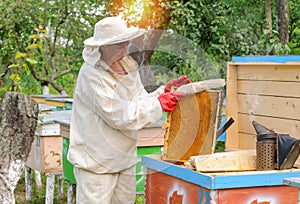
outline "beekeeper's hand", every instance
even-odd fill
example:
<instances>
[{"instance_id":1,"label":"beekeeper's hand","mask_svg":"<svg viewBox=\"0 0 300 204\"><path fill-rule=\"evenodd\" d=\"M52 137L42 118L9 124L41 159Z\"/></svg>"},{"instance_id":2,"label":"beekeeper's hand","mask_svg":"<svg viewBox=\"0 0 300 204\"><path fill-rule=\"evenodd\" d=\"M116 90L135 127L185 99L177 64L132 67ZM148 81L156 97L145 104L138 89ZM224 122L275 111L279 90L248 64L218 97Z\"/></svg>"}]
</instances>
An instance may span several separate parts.
<instances>
[{"instance_id":1,"label":"beekeeper's hand","mask_svg":"<svg viewBox=\"0 0 300 204\"><path fill-rule=\"evenodd\" d=\"M166 85L164 89L165 94L166 93L171 91L171 87L175 87L177 88L185 84L186 84L190 83L190 79L185 75L184 75L180 77L175 79L170 80Z\"/></svg>"},{"instance_id":2,"label":"beekeeper's hand","mask_svg":"<svg viewBox=\"0 0 300 204\"><path fill-rule=\"evenodd\" d=\"M170 92L166 93L162 93L158 98L159 101L161 105L163 111L166 112L173 112L175 110L176 106L180 100L186 96L184 93L178 92Z\"/></svg>"}]
</instances>

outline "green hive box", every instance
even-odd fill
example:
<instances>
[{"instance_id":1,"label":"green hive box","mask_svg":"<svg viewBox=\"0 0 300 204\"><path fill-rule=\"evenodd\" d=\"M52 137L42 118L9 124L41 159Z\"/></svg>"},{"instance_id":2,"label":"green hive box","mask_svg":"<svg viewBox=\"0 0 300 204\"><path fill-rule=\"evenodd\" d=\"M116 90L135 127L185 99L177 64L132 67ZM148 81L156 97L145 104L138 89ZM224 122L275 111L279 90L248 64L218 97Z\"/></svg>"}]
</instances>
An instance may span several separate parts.
<instances>
[{"instance_id":1,"label":"green hive box","mask_svg":"<svg viewBox=\"0 0 300 204\"><path fill-rule=\"evenodd\" d=\"M69 147L69 139L64 137L63 138L63 150L62 158L63 174L63 178L68 181L74 184L76 184L76 181L73 172L74 167L67 159L67 155Z\"/></svg>"},{"instance_id":2,"label":"green hive box","mask_svg":"<svg viewBox=\"0 0 300 204\"><path fill-rule=\"evenodd\" d=\"M149 155L153 155L153 154L157 155L161 155L162 151L162 146L145 146L143 147L138 147L137 149L138 161L136 167L136 192L139 193L144 193L145 189L146 167L145 169L145 167L141 165L141 156Z\"/></svg>"}]
</instances>

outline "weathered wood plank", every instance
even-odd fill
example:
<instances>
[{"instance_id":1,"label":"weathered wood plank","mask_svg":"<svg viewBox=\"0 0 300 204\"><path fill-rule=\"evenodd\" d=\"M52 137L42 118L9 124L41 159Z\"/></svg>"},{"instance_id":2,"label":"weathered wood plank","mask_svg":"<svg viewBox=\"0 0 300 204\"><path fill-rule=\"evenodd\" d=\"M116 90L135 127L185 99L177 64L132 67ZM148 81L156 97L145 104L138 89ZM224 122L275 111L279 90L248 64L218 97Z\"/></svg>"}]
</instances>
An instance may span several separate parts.
<instances>
[{"instance_id":1,"label":"weathered wood plank","mask_svg":"<svg viewBox=\"0 0 300 204\"><path fill-rule=\"evenodd\" d=\"M239 114L239 127L238 132L243 133L256 134L255 130L252 124L252 120L259 122L260 124L264 124L264 126L269 128L270 129L274 129L276 132L284 134L288 134L296 138L300 139L300 134L299 136L300 128L300 121L296 120L284 119L272 117L264 116L253 115L243 114Z\"/></svg>"},{"instance_id":2,"label":"weathered wood plank","mask_svg":"<svg viewBox=\"0 0 300 204\"><path fill-rule=\"evenodd\" d=\"M42 170L42 163L40 162L42 157L41 141L41 137L37 136L34 137L34 142L32 143L31 150L28 157L26 162L26 166L39 172Z\"/></svg>"},{"instance_id":3,"label":"weathered wood plank","mask_svg":"<svg viewBox=\"0 0 300 204\"><path fill-rule=\"evenodd\" d=\"M25 167L25 182L26 188L25 186L26 191L25 189L26 194L25 197L26 201L31 201L32 199L32 183L31 168Z\"/></svg>"},{"instance_id":4,"label":"weathered wood plank","mask_svg":"<svg viewBox=\"0 0 300 204\"><path fill-rule=\"evenodd\" d=\"M50 173L48 174L46 174L46 191L45 204L53 204L54 192L55 176L54 174Z\"/></svg>"},{"instance_id":5,"label":"weathered wood plank","mask_svg":"<svg viewBox=\"0 0 300 204\"><path fill-rule=\"evenodd\" d=\"M299 97L300 99L300 83L298 82L275 81L264 81L250 80L252 81L246 80L238 80L238 93L253 95L267 95L271 96L290 97Z\"/></svg>"},{"instance_id":6,"label":"weathered wood plank","mask_svg":"<svg viewBox=\"0 0 300 204\"><path fill-rule=\"evenodd\" d=\"M70 125L67 126L67 125L60 124L60 135L63 137L69 138L70 130Z\"/></svg>"},{"instance_id":7,"label":"weathered wood plank","mask_svg":"<svg viewBox=\"0 0 300 204\"><path fill-rule=\"evenodd\" d=\"M57 175L57 179L58 181L57 185L58 193L58 198L62 198L63 196L63 176L61 175Z\"/></svg>"},{"instance_id":8,"label":"weathered wood plank","mask_svg":"<svg viewBox=\"0 0 300 204\"><path fill-rule=\"evenodd\" d=\"M255 170L256 168L256 151L254 150L238 150L240 151L225 152L210 154L203 155L193 156L190 158L190 162L195 166L197 171L202 172L214 172L237 171L248 171Z\"/></svg>"},{"instance_id":9,"label":"weathered wood plank","mask_svg":"<svg viewBox=\"0 0 300 204\"><path fill-rule=\"evenodd\" d=\"M280 64L266 64L268 63L261 65L257 64L253 63L255 64L248 64L238 65L237 78L238 80L242 79L261 80L283 81L289 81L300 82L300 65L298 64L293 65L291 64L286 65Z\"/></svg>"},{"instance_id":10,"label":"weathered wood plank","mask_svg":"<svg viewBox=\"0 0 300 204\"><path fill-rule=\"evenodd\" d=\"M68 182L68 191L67 200L67 204L75 204L76 202L76 185L70 182Z\"/></svg>"},{"instance_id":11,"label":"weathered wood plank","mask_svg":"<svg viewBox=\"0 0 300 204\"><path fill-rule=\"evenodd\" d=\"M44 137L42 141L43 143L44 151L42 155L43 156L42 161L42 172L53 172L57 173L58 172L62 172L62 137L58 136L60 137L52 137L48 138L48 136L46 140Z\"/></svg>"},{"instance_id":12,"label":"weathered wood plank","mask_svg":"<svg viewBox=\"0 0 300 204\"><path fill-rule=\"evenodd\" d=\"M296 120L300 120L300 98L295 98L275 97L269 96L249 95L245 95L239 94L238 97L238 104L237 108L239 113L244 113L254 115L258 115L274 117L292 119Z\"/></svg>"},{"instance_id":13,"label":"weathered wood plank","mask_svg":"<svg viewBox=\"0 0 300 204\"><path fill-rule=\"evenodd\" d=\"M67 106L65 105L67 104L63 101L58 100L60 99L54 100L56 99L46 99L45 101L45 105L46 104L50 106L63 107Z\"/></svg>"},{"instance_id":14,"label":"weathered wood plank","mask_svg":"<svg viewBox=\"0 0 300 204\"><path fill-rule=\"evenodd\" d=\"M238 149L255 149L256 147L256 135L242 133L238 133L239 140Z\"/></svg>"},{"instance_id":15,"label":"weathered wood plank","mask_svg":"<svg viewBox=\"0 0 300 204\"><path fill-rule=\"evenodd\" d=\"M155 127L151 128L151 127L149 128L144 128L138 131L138 139L137 146L163 146L164 141L164 137L165 131L163 128L159 127Z\"/></svg>"},{"instance_id":16,"label":"weathered wood plank","mask_svg":"<svg viewBox=\"0 0 300 204\"><path fill-rule=\"evenodd\" d=\"M41 188L43 185L41 179L41 174L38 170L34 170L35 180L35 182L38 188Z\"/></svg>"},{"instance_id":17,"label":"weathered wood plank","mask_svg":"<svg viewBox=\"0 0 300 204\"><path fill-rule=\"evenodd\" d=\"M40 136L56 136L54 135L59 136L60 134L60 125L56 123L51 122L51 123L42 124L38 129L38 132L36 134Z\"/></svg>"},{"instance_id":18,"label":"weathered wood plank","mask_svg":"<svg viewBox=\"0 0 300 204\"><path fill-rule=\"evenodd\" d=\"M238 133L238 126L239 122L238 119L237 100L238 87L237 86L237 66L229 66L229 64L228 63L227 70L227 79L226 96L227 94L226 101L227 99L226 106L226 113L227 121L231 116L235 122L231 125L231 126L226 132L226 149L228 150L233 149L237 149L238 145L238 140L239 142L237 131Z\"/></svg>"}]
</instances>

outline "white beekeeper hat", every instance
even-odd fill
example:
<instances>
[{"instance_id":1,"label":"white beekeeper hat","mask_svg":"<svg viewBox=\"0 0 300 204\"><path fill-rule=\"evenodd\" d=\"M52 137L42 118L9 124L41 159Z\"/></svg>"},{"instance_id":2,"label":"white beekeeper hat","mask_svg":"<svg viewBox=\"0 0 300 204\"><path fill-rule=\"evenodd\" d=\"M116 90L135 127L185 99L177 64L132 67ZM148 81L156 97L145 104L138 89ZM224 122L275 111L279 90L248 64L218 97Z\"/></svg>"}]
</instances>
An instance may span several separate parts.
<instances>
[{"instance_id":1,"label":"white beekeeper hat","mask_svg":"<svg viewBox=\"0 0 300 204\"><path fill-rule=\"evenodd\" d=\"M146 30L135 27L127 27L126 22L119 17L107 17L97 22L94 29L94 35L84 41L84 44L90 46L98 46L109 45L124 42L138 37L145 33L145 31Z\"/></svg>"}]
</instances>

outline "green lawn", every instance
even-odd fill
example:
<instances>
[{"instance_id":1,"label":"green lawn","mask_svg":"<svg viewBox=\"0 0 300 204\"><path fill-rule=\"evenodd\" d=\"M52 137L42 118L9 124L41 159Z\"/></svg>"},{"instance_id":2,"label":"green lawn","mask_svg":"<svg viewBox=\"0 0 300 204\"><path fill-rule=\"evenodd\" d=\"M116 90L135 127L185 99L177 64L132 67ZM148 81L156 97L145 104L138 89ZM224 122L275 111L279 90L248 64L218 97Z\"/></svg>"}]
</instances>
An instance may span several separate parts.
<instances>
[{"instance_id":1,"label":"green lawn","mask_svg":"<svg viewBox=\"0 0 300 204\"><path fill-rule=\"evenodd\" d=\"M36 187L35 183L34 182L34 175L32 170L32 177L33 179L32 184L33 182L32 189L32 201L27 203L43 204L45 200L45 190L46 178L42 173L42 182L44 186L44 187L40 189ZM22 204L26 203L25 194L25 183L24 172L15 190L16 204ZM57 186L56 186L55 190L55 194L53 203L55 204L62 203L67 203L67 182L63 182L64 186L63 185L64 191L62 198L58 199L57 192ZM216 152L223 152L225 149L225 143L223 142L217 142L216 147ZM144 195L142 194L137 194L135 204L143 204L145 201ZM57 181L56 184L57 185Z\"/></svg>"},{"instance_id":2,"label":"green lawn","mask_svg":"<svg viewBox=\"0 0 300 204\"><path fill-rule=\"evenodd\" d=\"M32 186L32 201L28 202L26 202L25 195L26 197L25 186L25 181L24 172L15 190L15 192L16 204L41 204L45 203L45 193L46 179L44 175L42 173L42 179L43 187L39 189L40 188L37 188L34 182L34 175L32 172L32 179L33 177ZM67 203L67 182L63 182L63 194L62 198L58 198L57 193L57 182L56 182L54 199L53 202L55 204L60 204ZM144 204L144 195L140 194L137 194L135 204Z\"/></svg>"}]
</instances>

